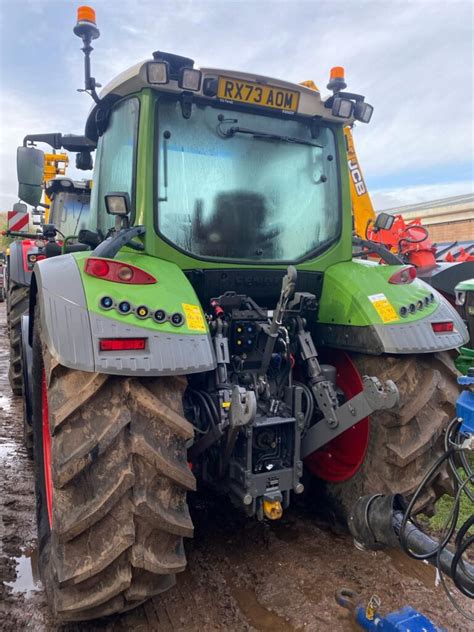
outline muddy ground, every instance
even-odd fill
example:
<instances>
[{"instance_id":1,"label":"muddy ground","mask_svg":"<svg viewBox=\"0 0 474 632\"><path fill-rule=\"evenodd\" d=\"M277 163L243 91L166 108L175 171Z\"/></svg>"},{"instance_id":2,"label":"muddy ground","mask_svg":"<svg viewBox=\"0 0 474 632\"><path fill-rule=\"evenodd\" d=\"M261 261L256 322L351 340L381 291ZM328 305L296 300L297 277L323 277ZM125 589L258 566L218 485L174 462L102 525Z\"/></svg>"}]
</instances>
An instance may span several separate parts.
<instances>
[{"instance_id":1,"label":"muddy ground","mask_svg":"<svg viewBox=\"0 0 474 632\"><path fill-rule=\"evenodd\" d=\"M34 514L33 467L22 445L22 404L20 398L11 396L7 378L8 354L4 304L0 304L0 498L1 505L0 594L0 630L68 631L116 630L121 631L177 630L288 631L349 631L357 629L347 612L335 604L334 591L345 586L357 591L367 601L374 592L381 597L383 610L387 612L410 604L450 631L466 631L473 628L452 607L440 586L435 587L435 572L431 567L404 557L401 553L361 552L355 549L349 536L334 534L305 509L292 508L279 523L263 524L241 518L228 504L217 499L194 498L192 502L196 534L194 541L188 545L188 570L179 577L176 587L128 614L96 623L60 627L49 614L41 584L36 577L35 560L36 531ZM467 599L459 599L464 606L474 613L474 609Z\"/></svg>"}]
</instances>

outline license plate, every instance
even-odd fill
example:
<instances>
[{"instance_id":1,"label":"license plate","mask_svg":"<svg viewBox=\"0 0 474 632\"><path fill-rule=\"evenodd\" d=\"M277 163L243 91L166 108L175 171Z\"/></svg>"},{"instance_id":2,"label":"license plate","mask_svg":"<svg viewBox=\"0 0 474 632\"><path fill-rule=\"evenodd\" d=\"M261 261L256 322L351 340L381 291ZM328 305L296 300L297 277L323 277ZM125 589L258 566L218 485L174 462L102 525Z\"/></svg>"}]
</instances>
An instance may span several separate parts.
<instances>
[{"instance_id":1,"label":"license plate","mask_svg":"<svg viewBox=\"0 0 474 632\"><path fill-rule=\"evenodd\" d=\"M299 97L299 92L262 84L221 76L223 77L219 77L218 86L217 97L221 100L234 103L235 102L275 109L280 111L289 112L296 112L298 107Z\"/></svg>"}]
</instances>

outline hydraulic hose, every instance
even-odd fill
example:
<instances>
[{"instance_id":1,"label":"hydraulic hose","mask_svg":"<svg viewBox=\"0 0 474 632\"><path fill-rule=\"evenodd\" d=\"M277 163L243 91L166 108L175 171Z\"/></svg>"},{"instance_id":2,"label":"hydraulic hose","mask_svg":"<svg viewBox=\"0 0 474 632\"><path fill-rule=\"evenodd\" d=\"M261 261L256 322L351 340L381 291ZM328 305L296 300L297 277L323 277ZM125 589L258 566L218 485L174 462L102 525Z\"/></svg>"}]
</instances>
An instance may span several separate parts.
<instances>
[{"instance_id":1,"label":"hydraulic hose","mask_svg":"<svg viewBox=\"0 0 474 632\"><path fill-rule=\"evenodd\" d=\"M355 504L349 520L349 528L357 544L362 548L375 550L387 547L400 547L403 527L403 539L407 548L416 555L423 558L432 565L437 567L454 581L464 594L474 594L474 565L464 560L460 564L460 558L422 531L413 522L405 520L405 503L401 495L377 495L360 497Z\"/></svg>"}]
</instances>

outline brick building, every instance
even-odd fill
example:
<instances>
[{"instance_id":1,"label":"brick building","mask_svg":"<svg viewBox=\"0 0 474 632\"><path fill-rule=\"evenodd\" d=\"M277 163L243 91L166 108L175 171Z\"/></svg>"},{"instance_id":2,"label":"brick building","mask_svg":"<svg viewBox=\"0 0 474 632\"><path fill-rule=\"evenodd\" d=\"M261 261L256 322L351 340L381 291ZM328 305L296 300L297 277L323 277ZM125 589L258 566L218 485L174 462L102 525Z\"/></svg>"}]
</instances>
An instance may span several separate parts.
<instances>
[{"instance_id":1,"label":"brick building","mask_svg":"<svg viewBox=\"0 0 474 632\"><path fill-rule=\"evenodd\" d=\"M422 223L429 231L430 237L433 243L474 241L474 194L466 194L429 202L388 209L384 212L402 215L406 222L416 218L422 219Z\"/></svg>"}]
</instances>

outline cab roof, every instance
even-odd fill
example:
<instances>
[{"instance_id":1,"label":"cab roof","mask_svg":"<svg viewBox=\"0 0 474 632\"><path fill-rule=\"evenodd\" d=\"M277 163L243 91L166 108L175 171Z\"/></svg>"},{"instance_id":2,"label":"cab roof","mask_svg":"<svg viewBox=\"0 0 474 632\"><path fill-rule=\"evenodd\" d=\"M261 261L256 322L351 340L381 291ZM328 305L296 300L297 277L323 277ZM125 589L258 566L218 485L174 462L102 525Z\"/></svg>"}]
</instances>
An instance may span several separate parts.
<instances>
[{"instance_id":1,"label":"cab roof","mask_svg":"<svg viewBox=\"0 0 474 632\"><path fill-rule=\"evenodd\" d=\"M352 122L353 118L343 119L332 115L331 109L325 106L326 99L322 99L319 89L314 88L261 75L237 71L214 68L196 68L202 72L201 89L192 93L196 97L218 103L223 101L219 97L206 95L203 88L207 80L218 80L223 77L256 84L299 93L298 105L293 114L314 118L321 118L325 120L341 124L347 124ZM155 58L142 61L122 72L105 86L101 91L99 96L101 101L93 107L89 114L86 126L86 135L93 140L97 140L96 122L98 109L104 108L109 109L114 102L128 95L136 93L145 88L151 88L164 93L179 95L186 91L178 86L177 78L172 74L168 83L157 86L150 83L147 76L147 64L158 59L158 53L154 53ZM262 110L268 109L263 105Z\"/></svg>"}]
</instances>

